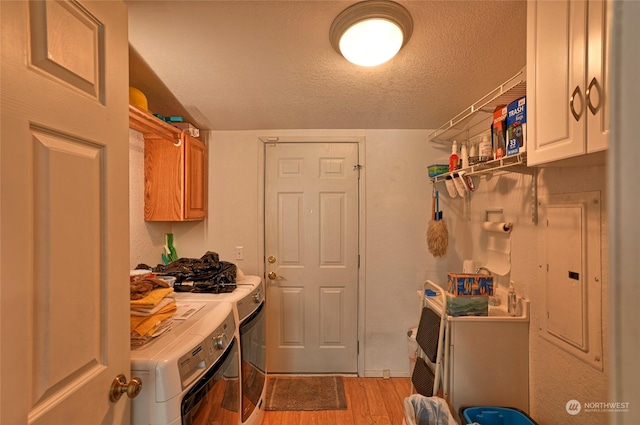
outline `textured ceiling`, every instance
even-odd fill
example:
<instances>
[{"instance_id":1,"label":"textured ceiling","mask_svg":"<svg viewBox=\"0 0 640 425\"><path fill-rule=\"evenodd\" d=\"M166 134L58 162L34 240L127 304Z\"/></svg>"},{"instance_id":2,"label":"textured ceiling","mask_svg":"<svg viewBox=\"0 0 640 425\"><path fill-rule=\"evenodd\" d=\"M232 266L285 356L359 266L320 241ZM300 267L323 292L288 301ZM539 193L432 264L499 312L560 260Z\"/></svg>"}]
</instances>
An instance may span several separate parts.
<instances>
[{"instance_id":1,"label":"textured ceiling","mask_svg":"<svg viewBox=\"0 0 640 425\"><path fill-rule=\"evenodd\" d=\"M526 63L526 1L397 1L409 10L414 20L414 31L410 40L397 56L387 63L375 68L362 68L349 63L332 49L329 39L329 29L334 18L355 1L214 1L151 1L129 0L129 43L202 128L222 130L275 129L434 129L518 72ZM140 74L142 68L132 63L131 75ZM153 89L148 89L149 105L153 107ZM174 111L152 111L169 115Z\"/></svg>"}]
</instances>

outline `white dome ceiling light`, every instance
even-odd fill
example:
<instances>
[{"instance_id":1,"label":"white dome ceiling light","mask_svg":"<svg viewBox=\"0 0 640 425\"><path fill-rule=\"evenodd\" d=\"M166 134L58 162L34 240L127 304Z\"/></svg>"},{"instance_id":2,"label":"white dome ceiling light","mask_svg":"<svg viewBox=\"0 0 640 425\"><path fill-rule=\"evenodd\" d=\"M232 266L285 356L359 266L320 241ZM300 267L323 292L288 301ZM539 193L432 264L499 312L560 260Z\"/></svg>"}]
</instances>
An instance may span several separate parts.
<instances>
[{"instance_id":1,"label":"white dome ceiling light","mask_svg":"<svg viewBox=\"0 0 640 425\"><path fill-rule=\"evenodd\" d=\"M370 67L379 65L386 62L396 55L403 46L408 42L413 30L413 22L410 13L402 6L392 1L384 0L367 0L352 5L339 14L332 23L330 30L330 40L334 49L349 61L360 66Z\"/></svg>"}]
</instances>

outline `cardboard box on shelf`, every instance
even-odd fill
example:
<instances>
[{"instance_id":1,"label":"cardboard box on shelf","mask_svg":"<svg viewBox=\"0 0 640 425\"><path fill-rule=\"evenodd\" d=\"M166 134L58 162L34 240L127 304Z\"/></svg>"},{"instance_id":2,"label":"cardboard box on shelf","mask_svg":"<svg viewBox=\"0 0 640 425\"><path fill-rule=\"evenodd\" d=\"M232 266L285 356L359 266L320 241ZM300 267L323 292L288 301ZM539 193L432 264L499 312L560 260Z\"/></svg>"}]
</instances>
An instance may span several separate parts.
<instances>
[{"instance_id":1,"label":"cardboard box on shelf","mask_svg":"<svg viewBox=\"0 0 640 425\"><path fill-rule=\"evenodd\" d=\"M513 102L508 105L506 122L507 128L507 139L506 154L507 156L521 153L526 151L526 97L523 97Z\"/></svg>"},{"instance_id":2,"label":"cardboard box on shelf","mask_svg":"<svg viewBox=\"0 0 640 425\"><path fill-rule=\"evenodd\" d=\"M506 121L508 106L506 105L500 105L493 111L493 119L491 127L493 148L495 153L495 160L505 156L506 144L506 134L507 132Z\"/></svg>"}]
</instances>

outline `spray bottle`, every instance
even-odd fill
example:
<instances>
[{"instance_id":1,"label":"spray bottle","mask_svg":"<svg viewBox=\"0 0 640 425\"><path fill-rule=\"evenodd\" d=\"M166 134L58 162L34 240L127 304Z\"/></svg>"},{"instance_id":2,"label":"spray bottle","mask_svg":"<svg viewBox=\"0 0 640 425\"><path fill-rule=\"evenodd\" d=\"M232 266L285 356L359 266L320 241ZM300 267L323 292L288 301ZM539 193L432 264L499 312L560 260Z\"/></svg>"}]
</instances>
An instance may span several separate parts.
<instances>
[{"instance_id":1,"label":"spray bottle","mask_svg":"<svg viewBox=\"0 0 640 425\"><path fill-rule=\"evenodd\" d=\"M508 312L509 316L516 316L517 302L514 285L514 281L510 281L508 292L508 298L507 296L508 302L507 306L508 308Z\"/></svg>"},{"instance_id":2,"label":"spray bottle","mask_svg":"<svg viewBox=\"0 0 640 425\"><path fill-rule=\"evenodd\" d=\"M452 150L451 154L449 158L449 171L453 171L457 169L458 167L458 162L459 158L457 152L458 152L458 148L457 141L454 140L452 144Z\"/></svg>"}]
</instances>

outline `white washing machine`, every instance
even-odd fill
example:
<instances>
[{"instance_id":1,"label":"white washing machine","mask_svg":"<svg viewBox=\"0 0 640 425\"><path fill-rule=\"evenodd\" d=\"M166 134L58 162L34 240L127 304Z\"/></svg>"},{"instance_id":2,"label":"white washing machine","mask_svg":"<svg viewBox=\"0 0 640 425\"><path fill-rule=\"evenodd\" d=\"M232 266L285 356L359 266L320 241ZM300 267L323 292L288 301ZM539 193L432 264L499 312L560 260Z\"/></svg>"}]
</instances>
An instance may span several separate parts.
<instances>
[{"instance_id":1,"label":"white washing machine","mask_svg":"<svg viewBox=\"0 0 640 425\"><path fill-rule=\"evenodd\" d=\"M174 319L171 329L153 341L131 351L131 372L142 379L142 389L139 395L132 400L132 425L191 425L205 423L240 423L239 377L238 368L239 344L236 322L232 304L228 302L209 301L183 320ZM179 311L184 306L177 300Z\"/></svg>"},{"instance_id":2,"label":"white washing machine","mask_svg":"<svg viewBox=\"0 0 640 425\"><path fill-rule=\"evenodd\" d=\"M258 276L248 276L236 281L237 287L233 292L216 294L206 293L176 292L176 301L199 303L206 303L210 301L223 301L230 302L234 308L234 313L238 326L239 351L240 385L240 425L261 425L264 415L263 404L266 388L266 349L265 326L265 293L262 279Z\"/></svg>"}]
</instances>

